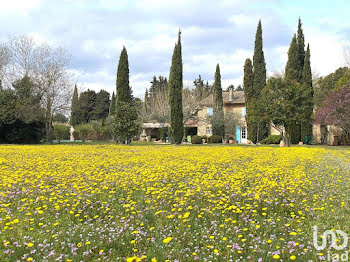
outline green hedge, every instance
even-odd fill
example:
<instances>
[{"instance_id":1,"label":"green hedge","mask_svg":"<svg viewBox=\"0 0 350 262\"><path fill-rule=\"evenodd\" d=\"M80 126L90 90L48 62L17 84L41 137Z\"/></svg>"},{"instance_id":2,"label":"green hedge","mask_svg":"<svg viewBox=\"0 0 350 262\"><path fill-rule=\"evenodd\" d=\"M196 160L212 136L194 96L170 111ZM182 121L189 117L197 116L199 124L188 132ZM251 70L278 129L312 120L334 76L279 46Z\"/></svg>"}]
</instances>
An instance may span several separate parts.
<instances>
[{"instance_id":1,"label":"green hedge","mask_svg":"<svg viewBox=\"0 0 350 262\"><path fill-rule=\"evenodd\" d=\"M62 124L54 124L53 129L53 138L56 140L69 140L70 138L70 127L66 125Z\"/></svg>"},{"instance_id":2,"label":"green hedge","mask_svg":"<svg viewBox=\"0 0 350 262\"><path fill-rule=\"evenodd\" d=\"M222 143L222 137L217 135L212 135L212 136L208 138L208 143Z\"/></svg>"},{"instance_id":3,"label":"green hedge","mask_svg":"<svg viewBox=\"0 0 350 262\"><path fill-rule=\"evenodd\" d=\"M194 144L202 144L202 137L195 135L191 137L191 143Z\"/></svg>"},{"instance_id":4,"label":"green hedge","mask_svg":"<svg viewBox=\"0 0 350 262\"><path fill-rule=\"evenodd\" d=\"M280 135L271 135L266 138L260 141L261 144L279 144L282 138L282 136Z\"/></svg>"}]
</instances>

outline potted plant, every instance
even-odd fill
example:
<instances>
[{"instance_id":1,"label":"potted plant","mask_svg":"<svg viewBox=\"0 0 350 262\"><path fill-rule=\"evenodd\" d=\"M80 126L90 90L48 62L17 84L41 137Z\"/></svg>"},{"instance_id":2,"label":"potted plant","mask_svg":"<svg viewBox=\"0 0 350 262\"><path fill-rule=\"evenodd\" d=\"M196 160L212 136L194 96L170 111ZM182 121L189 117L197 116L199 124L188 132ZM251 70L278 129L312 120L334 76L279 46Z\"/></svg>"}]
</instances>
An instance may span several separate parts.
<instances>
[{"instance_id":1,"label":"potted plant","mask_svg":"<svg viewBox=\"0 0 350 262\"><path fill-rule=\"evenodd\" d=\"M229 144L233 144L234 142L234 138L233 137L229 137L228 140L229 140Z\"/></svg>"}]
</instances>

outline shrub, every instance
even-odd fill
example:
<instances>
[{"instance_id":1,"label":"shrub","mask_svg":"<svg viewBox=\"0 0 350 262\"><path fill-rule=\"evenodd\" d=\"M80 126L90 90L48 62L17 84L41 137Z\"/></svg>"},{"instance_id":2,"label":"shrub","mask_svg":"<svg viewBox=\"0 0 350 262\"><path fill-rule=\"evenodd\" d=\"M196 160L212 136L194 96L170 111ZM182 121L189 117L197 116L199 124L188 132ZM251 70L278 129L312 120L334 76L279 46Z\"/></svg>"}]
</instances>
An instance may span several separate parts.
<instances>
[{"instance_id":1,"label":"shrub","mask_svg":"<svg viewBox=\"0 0 350 262\"><path fill-rule=\"evenodd\" d=\"M53 138L57 140L69 140L70 138L70 127L66 125L62 124L55 124L53 127Z\"/></svg>"},{"instance_id":2,"label":"shrub","mask_svg":"<svg viewBox=\"0 0 350 262\"><path fill-rule=\"evenodd\" d=\"M88 140L89 136L89 132L90 134L92 131L92 129L90 125L86 124L82 124L77 126L76 126L75 130L78 134L79 140L84 140L82 141ZM75 140L77 140L77 139L74 135Z\"/></svg>"},{"instance_id":3,"label":"shrub","mask_svg":"<svg viewBox=\"0 0 350 262\"><path fill-rule=\"evenodd\" d=\"M191 137L191 143L194 144L202 144L202 137L195 135Z\"/></svg>"},{"instance_id":4,"label":"shrub","mask_svg":"<svg viewBox=\"0 0 350 262\"><path fill-rule=\"evenodd\" d=\"M227 139L229 140L233 140L235 139L231 136Z\"/></svg>"},{"instance_id":5,"label":"shrub","mask_svg":"<svg viewBox=\"0 0 350 262\"><path fill-rule=\"evenodd\" d=\"M280 135L271 135L266 138L260 141L261 144L279 144L282 138L282 136Z\"/></svg>"},{"instance_id":6,"label":"shrub","mask_svg":"<svg viewBox=\"0 0 350 262\"><path fill-rule=\"evenodd\" d=\"M222 143L222 137L217 135L214 135L208 138L208 143Z\"/></svg>"}]
</instances>

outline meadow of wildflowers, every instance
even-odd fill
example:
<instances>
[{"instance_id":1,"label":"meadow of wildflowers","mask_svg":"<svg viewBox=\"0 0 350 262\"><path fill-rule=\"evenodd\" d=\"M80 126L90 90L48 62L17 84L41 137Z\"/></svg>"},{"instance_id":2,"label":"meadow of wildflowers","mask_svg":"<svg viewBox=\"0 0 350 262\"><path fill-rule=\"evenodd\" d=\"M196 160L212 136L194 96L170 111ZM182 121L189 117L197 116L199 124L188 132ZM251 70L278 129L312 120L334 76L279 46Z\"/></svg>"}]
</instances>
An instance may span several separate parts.
<instances>
[{"instance_id":1,"label":"meadow of wildflowers","mask_svg":"<svg viewBox=\"0 0 350 262\"><path fill-rule=\"evenodd\" d=\"M324 259L325 254L315 250L312 240L312 226L316 225L321 229L340 229L350 234L349 214L350 160L350 150L345 149L339 150L300 147L286 148L256 147L149 146L85 145L80 146L59 145L55 146L0 146L0 261L197 261L316 261Z\"/></svg>"}]
</instances>

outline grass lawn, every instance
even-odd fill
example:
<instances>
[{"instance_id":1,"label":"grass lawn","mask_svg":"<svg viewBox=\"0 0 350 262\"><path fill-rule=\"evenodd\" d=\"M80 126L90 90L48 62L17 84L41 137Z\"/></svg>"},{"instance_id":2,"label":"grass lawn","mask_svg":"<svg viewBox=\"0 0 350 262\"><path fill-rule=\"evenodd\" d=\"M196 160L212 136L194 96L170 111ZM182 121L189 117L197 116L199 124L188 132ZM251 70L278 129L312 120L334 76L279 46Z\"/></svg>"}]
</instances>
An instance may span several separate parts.
<instances>
[{"instance_id":1,"label":"grass lawn","mask_svg":"<svg viewBox=\"0 0 350 262\"><path fill-rule=\"evenodd\" d=\"M327 260L327 250L317 251L313 245L313 226L318 225L318 241L325 230L338 229L350 233L349 215L350 211L350 147L298 146L283 149L275 146L199 145L184 146L159 145L139 142L129 146L100 143L28 146L0 146L0 261L205 261L310 261ZM337 253L346 252L348 248Z\"/></svg>"}]
</instances>

